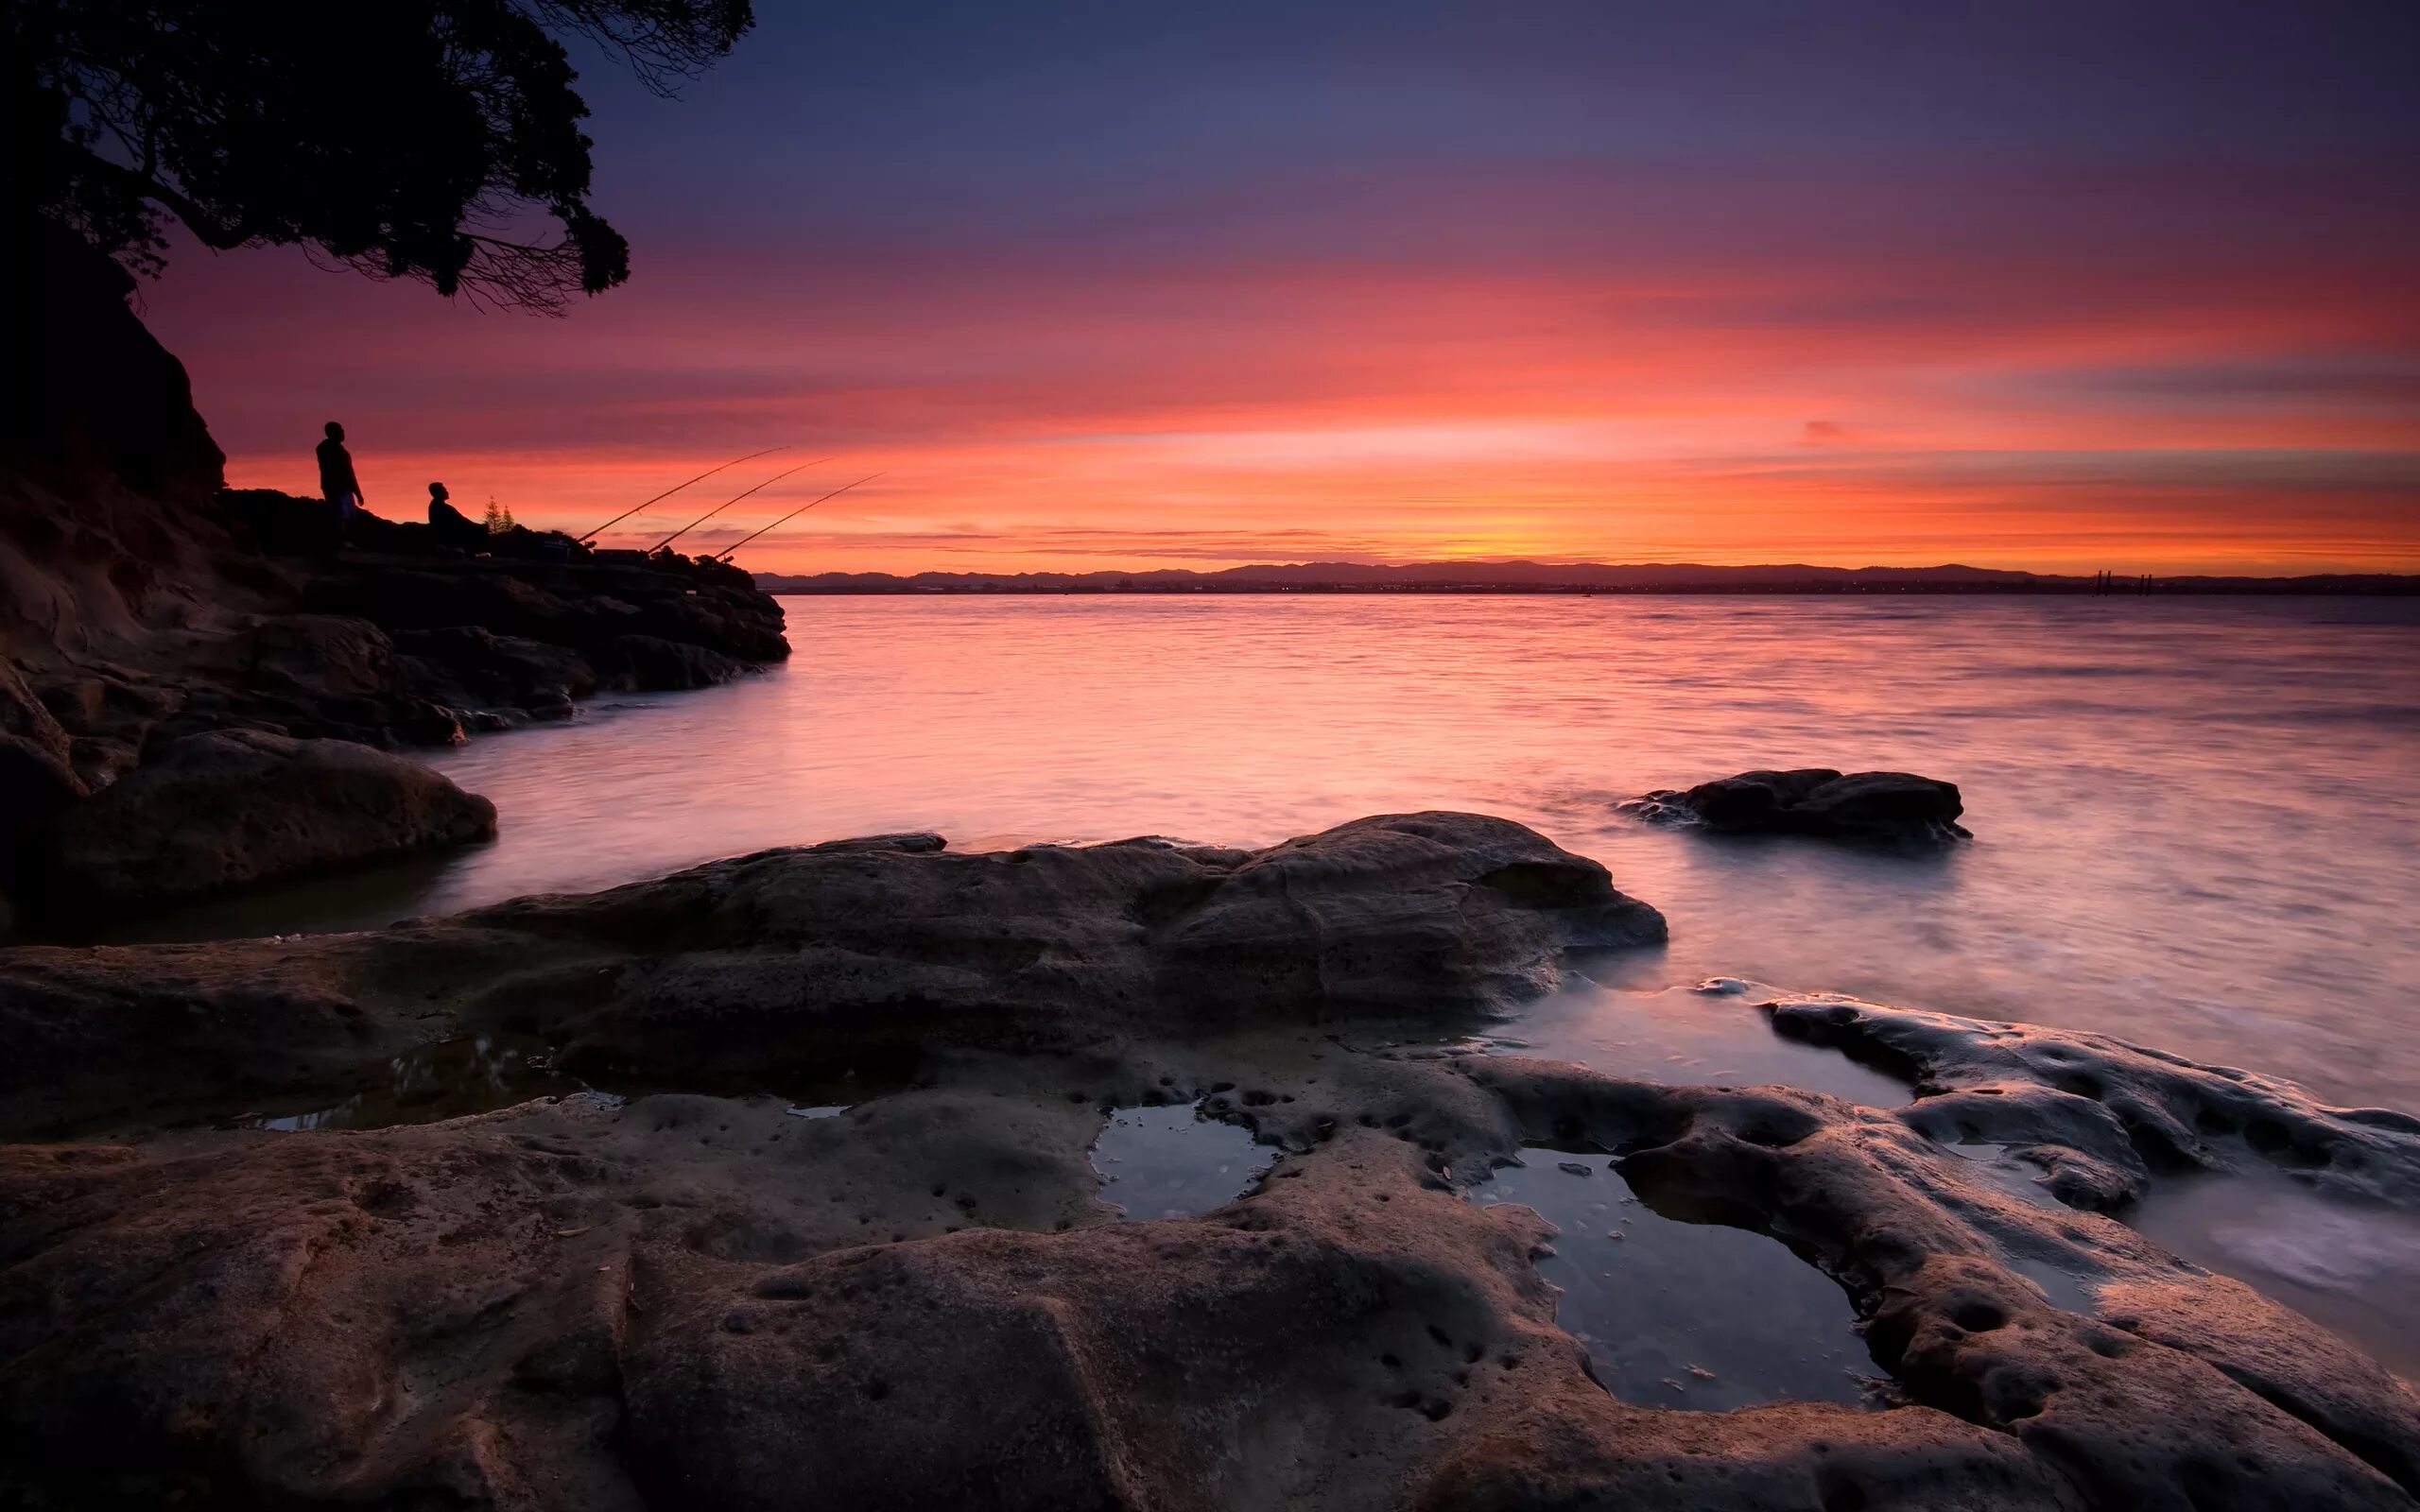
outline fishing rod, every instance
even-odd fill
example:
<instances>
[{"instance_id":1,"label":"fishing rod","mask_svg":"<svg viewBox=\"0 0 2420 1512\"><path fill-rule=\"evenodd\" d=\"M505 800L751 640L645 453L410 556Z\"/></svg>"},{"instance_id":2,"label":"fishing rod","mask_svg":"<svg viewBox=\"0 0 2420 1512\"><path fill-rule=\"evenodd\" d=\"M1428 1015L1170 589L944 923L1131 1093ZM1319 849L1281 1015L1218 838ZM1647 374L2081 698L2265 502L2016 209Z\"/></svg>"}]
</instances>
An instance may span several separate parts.
<instances>
[{"instance_id":1,"label":"fishing rod","mask_svg":"<svg viewBox=\"0 0 2420 1512\"><path fill-rule=\"evenodd\" d=\"M691 485L740 462L789 448L784 445L738 457L707 471L614 517L600 525L578 538L582 542L590 541L605 529Z\"/></svg>"},{"instance_id":2,"label":"fishing rod","mask_svg":"<svg viewBox=\"0 0 2420 1512\"><path fill-rule=\"evenodd\" d=\"M716 507L646 549L649 553L666 548L671 541L710 519L734 504L795 472L829 460L828 456L784 471Z\"/></svg>"},{"instance_id":3,"label":"fishing rod","mask_svg":"<svg viewBox=\"0 0 2420 1512\"><path fill-rule=\"evenodd\" d=\"M810 509L831 498L881 476L881 472L852 482L793 510L748 536L717 555L716 559L727 560L738 549L799 514Z\"/></svg>"}]
</instances>

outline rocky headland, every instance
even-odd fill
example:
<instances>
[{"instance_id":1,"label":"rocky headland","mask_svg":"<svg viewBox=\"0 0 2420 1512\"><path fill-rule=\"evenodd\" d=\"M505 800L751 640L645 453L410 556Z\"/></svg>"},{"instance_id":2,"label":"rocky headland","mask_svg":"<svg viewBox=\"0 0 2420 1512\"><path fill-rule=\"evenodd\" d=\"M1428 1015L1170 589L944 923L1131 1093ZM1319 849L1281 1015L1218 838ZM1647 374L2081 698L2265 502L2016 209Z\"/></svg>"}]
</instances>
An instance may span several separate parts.
<instances>
[{"instance_id":1,"label":"rocky headland","mask_svg":"<svg viewBox=\"0 0 2420 1512\"><path fill-rule=\"evenodd\" d=\"M2277 1174L2353 1200L2408 1211L2420 1197L2420 1122L2091 1036L1711 984L1703 1001L1887 1070L1910 1093L1891 1109L1786 1088L1671 1087L1471 1048L1465 1037L1600 954L1653 947L1666 925L1595 864L1506 820L1429 813L1372 818L1253 852L1145 841L960 855L927 834L769 851L593 895L539 897L358 935L0 954L0 1501L20 1504L1030 1507L2409 1508L2420 1485L2420 1403L2351 1346L2242 1284L2175 1259L2120 1221L2146 1191L2185 1172ZM1770 1235L1841 1287L1889 1392L1871 1407L1788 1400L1709 1414L1634 1404L1599 1386L1533 1262L1560 1238L1532 1211L1468 1200L1490 1167L1562 1152L1604 1161L1657 1213ZM1173 1104L1251 1132L1276 1159L1224 1205L1182 1217L1121 1222L1087 1154L1114 1109ZM521 1046L515 1071L464 1101L376 1102L397 1069L465 1043ZM1996 1182L1964 1150L2006 1147L2031 1178Z\"/></svg>"},{"instance_id":2,"label":"rocky headland","mask_svg":"<svg viewBox=\"0 0 2420 1512\"><path fill-rule=\"evenodd\" d=\"M291 879L481 838L494 820L418 764L351 748L396 751L562 717L597 691L701 688L787 657L780 608L737 569L710 559L597 551L524 530L464 546L424 524L364 517L340 547L320 501L223 488L223 457L193 404L184 370L128 309L129 277L54 227L25 235L42 275L13 284L11 320L43 382L0 418L0 927L75 928L98 910L112 918L242 884Z\"/></svg>"}]
</instances>

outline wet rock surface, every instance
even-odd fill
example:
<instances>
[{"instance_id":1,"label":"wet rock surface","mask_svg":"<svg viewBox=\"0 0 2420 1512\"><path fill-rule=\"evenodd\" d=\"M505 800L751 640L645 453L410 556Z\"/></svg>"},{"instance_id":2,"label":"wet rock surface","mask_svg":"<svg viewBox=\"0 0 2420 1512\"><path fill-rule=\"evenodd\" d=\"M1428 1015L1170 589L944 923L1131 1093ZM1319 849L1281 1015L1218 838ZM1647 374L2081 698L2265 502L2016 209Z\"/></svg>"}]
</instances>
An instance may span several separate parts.
<instances>
[{"instance_id":1,"label":"wet rock surface","mask_svg":"<svg viewBox=\"0 0 2420 1512\"><path fill-rule=\"evenodd\" d=\"M1712 992L1709 1002L1889 1065L1916 1095L1890 1110L1792 1089L1660 1086L1551 1061L1455 1051L1451 1025L1536 991L1565 950L1659 938L1662 921L1590 864L1504 820L1424 814L1366 820L1256 852L1141 843L959 856L923 834L767 853L583 898L540 898L363 936L0 955L0 1499L109 1505L868 1506L1941 1508L2409 1508L2420 1478L2420 1405L2360 1350L2246 1286L2178 1260L2056 1178L2068 1160L2118 1164L2128 1117L2238 1117L2211 1158L2263 1169L2351 1170L2367 1201L2411 1205L2420 1137L2387 1114L2315 1108L2291 1089L2096 1039L1824 999ZM1775 1240L1852 1308L1882 1399L1676 1411L1623 1400L1596 1379L1538 1264L1547 1248L1607 1242L1470 1195L1521 1158L1547 1180L1632 1193L1664 1223L1721 1225ZM532 1103L433 1122L328 1132L270 1133L253 1109L383 1074L405 1051L488 1028L544 1045ZM1234 1200L1192 1215L1122 1219L1092 1156L1118 1110L1156 1108L1233 1125L1277 1160ZM2047 1178L2014 1191L1971 1151L1988 1139ZM118 1138L30 1136L97 1119L126 1127Z\"/></svg>"},{"instance_id":2,"label":"wet rock surface","mask_svg":"<svg viewBox=\"0 0 2420 1512\"><path fill-rule=\"evenodd\" d=\"M1650 822L1689 824L1718 834L1791 834L1866 842L1932 844L1969 837L1959 821L1963 803L1955 784L1909 773L1874 771L1845 774L1829 768L1749 771L1682 790L1658 790L1619 807Z\"/></svg>"},{"instance_id":3,"label":"wet rock surface","mask_svg":"<svg viewBox=\"0 0 2420 1512\"><path fill-rule=\"evenodd\" d=\"M1829 994L1790 994L1756 1005L1784 1036L1839 1050L1910 1081L1921 1095L1908 1116L1937 1140L1996 1143L2043 1171L2042 1184L2069 1206L2116 1210L2141 1199L2153 1177L2262 1170L2285 1173L2301 1185L2343 1197L2403 1209L2420 1208L2420 1119L2393 1109L2327 1108L2290 1084L2232 1068L2206 1065L2105 1036L1893 1007Z\"/></svg>"}]
</instances>

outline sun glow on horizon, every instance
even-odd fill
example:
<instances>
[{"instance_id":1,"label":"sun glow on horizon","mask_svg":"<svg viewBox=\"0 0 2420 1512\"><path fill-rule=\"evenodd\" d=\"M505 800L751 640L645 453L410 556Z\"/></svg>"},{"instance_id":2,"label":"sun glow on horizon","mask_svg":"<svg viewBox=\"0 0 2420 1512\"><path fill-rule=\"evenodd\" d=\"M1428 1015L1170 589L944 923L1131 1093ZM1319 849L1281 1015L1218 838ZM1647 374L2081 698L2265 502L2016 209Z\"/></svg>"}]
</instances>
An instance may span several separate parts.
<instances>
[{"instance_id":1,"label":"sun glow on horizon","mask_svg":"<svg viewBox=\"0 0 2420 1512\"><path fill-rule=\"evenodd\" d=\"M2420 571L2420 292L2408 257L2419 232L2394 163L2300 173L1933 165L1887 178L1839 166L1648 165L1611 161L1470 179L1421 165L1336 187L1333 205L1280 177L1249 193L1182 192L1119 233L846 230L778 251L661 230L645 277L557 323L477 317L410 287L313 275L276 252L179 262L152 297L154 325L188 364L236 484L311 489L310 444L322 419L347 421L373 510L414 516L431 478L475 507L492 494L527 523L582 531L713 462L779 442L835 460L771 487L682 541L717 550L841 481L885 473L745 548L746 565L773 570L1097 570L1311 560L1545 559L1988 566L2078 572ZM642 546L689 518L670 500L614 538ZM684 491L701 508L777 470L766 466Z\"/></svg>"}]
</instances>

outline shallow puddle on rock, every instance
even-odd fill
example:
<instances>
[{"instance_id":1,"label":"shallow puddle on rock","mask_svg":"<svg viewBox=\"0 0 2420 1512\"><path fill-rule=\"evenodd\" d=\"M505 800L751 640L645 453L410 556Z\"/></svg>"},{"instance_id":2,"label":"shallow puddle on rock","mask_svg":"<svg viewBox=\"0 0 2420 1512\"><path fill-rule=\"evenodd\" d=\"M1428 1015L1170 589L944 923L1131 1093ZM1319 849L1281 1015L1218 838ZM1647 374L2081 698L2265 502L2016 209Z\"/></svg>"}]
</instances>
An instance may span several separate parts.
<instances>
[{"instance_id":1,"label":"shallow puddle on rock","mask_svg":"<svg viewBox=\"0 0 2420 1512\"><path fill-rule=\"evenodd\" d=\"M2183 1259L2242 1281L2340 1334L2408 1382L2420 1380L2420 1215L2337 1201L2277 1179L2207 1175L2158 1183L2137 1210L2125 1215L2130 1225Z\"/></svg>"},{"instance_id":2,"label":"shallow puddle on rock","mask_svg":"<svg viewBox=\"0 0 2420 1512\"><path fill-rule=\"evenodd\" d=\"M1832 1051L1781 1038L1754 1004L1771 991L1741 982L1640 992L1578 980L1527 1006L1484 1042L1487 1048L1545 1058L1576 1061L1602 1074L1671 1085L1785 1085L1830 1093L1862 1105L1883 1108L1902 1107L1911 1096L1907 1085Z\"/></svg>"},{"instance_id":3,"label":"shallow puddle on rock","mask_svg":"<svg viewBox=\"0 0 2420 1512\"><path fill-rule=\"evenodd\" d=\"M1967 1173L1993 1188L2038 1208L2064 1211L2065 1205L2040 1181L2041 1168L2011 1155L2012 1145L1986 1142L1963 1142L1937 1146L1967 1162ZM2013 1270L2029 1280L2055 1306L2087 1316L2096 1314L2097 1292L2094 1279L2055 1262L2001 1244L2001 1260Z\"/></svg>"},{"instance_id":4,"label":"shallow puddle on rock","mask_svg":"<svg viewBox=\"0 0 2420 1512\"><path fill-rule=\"evenodd\" d=\"M1984 1142L1962 1142L1936 1146L1969 1162L1969 1174L1999 1191L2021 1199L2033 1206L2056 1210L2066 1206L2041 1182L2042 1169L2031 1162L2013 1158L2010 1145Z\"/></svg>"},{"instance_id":5,"label":"shallow puddle on rock","mask_svg":"<svg viewBox=\"0 0 2420 1512\"><path fill-rule=\"evenodd\" d=\"M1251 1190L1272 1162L1277 1152L1255 1142L1248 1130L1203 1115L1198 1104L1128 1108L1113 1110L1091 1152L1092 1163L1100 1177L1099 1197L1130 1220L1189 1216L1220 1208Z\"/></svg>"},{"instance_id":6,"label":"shallow puddle on rock","mask_svg":"<svg viewBox=\"0 0 2420 1512\"><path fill-rule=\"evenodd\" d=\"M1468 1194L1481 1205L1511 1203L1531 1207L1560 1230L1538 1270L1559 1289L1556 1321L1586 1347L1596 1377L1616 1398L1643 1406L1721 1411L1776 1400L1826 1400L1871 1406L1876 1372L1846 1296L1838 1285L1772 1239L1742 1229L1667 1220L1637 1199L1605 1157L1533 1148L1523 1151L1524 1166L1499 1168Z\"/></svg>"},{"instance_id":7,"label":"shallow puddle on rock","mask_svg":"<svg viewBox=\"0 0 2420 1512\"><path fill-rule=\"evenodd\" d=\"M336 1103L291 1112L258 1112L233 1120L237 1126L289 1132L312 1130L362 1129L434 1122L513 1106L533 1098L585 1091L584 1084L553 1072L544 1042L526 1036L475 1035L432 1043L390 1059L385 1083Z\"/></svg>"}]
</instances>

